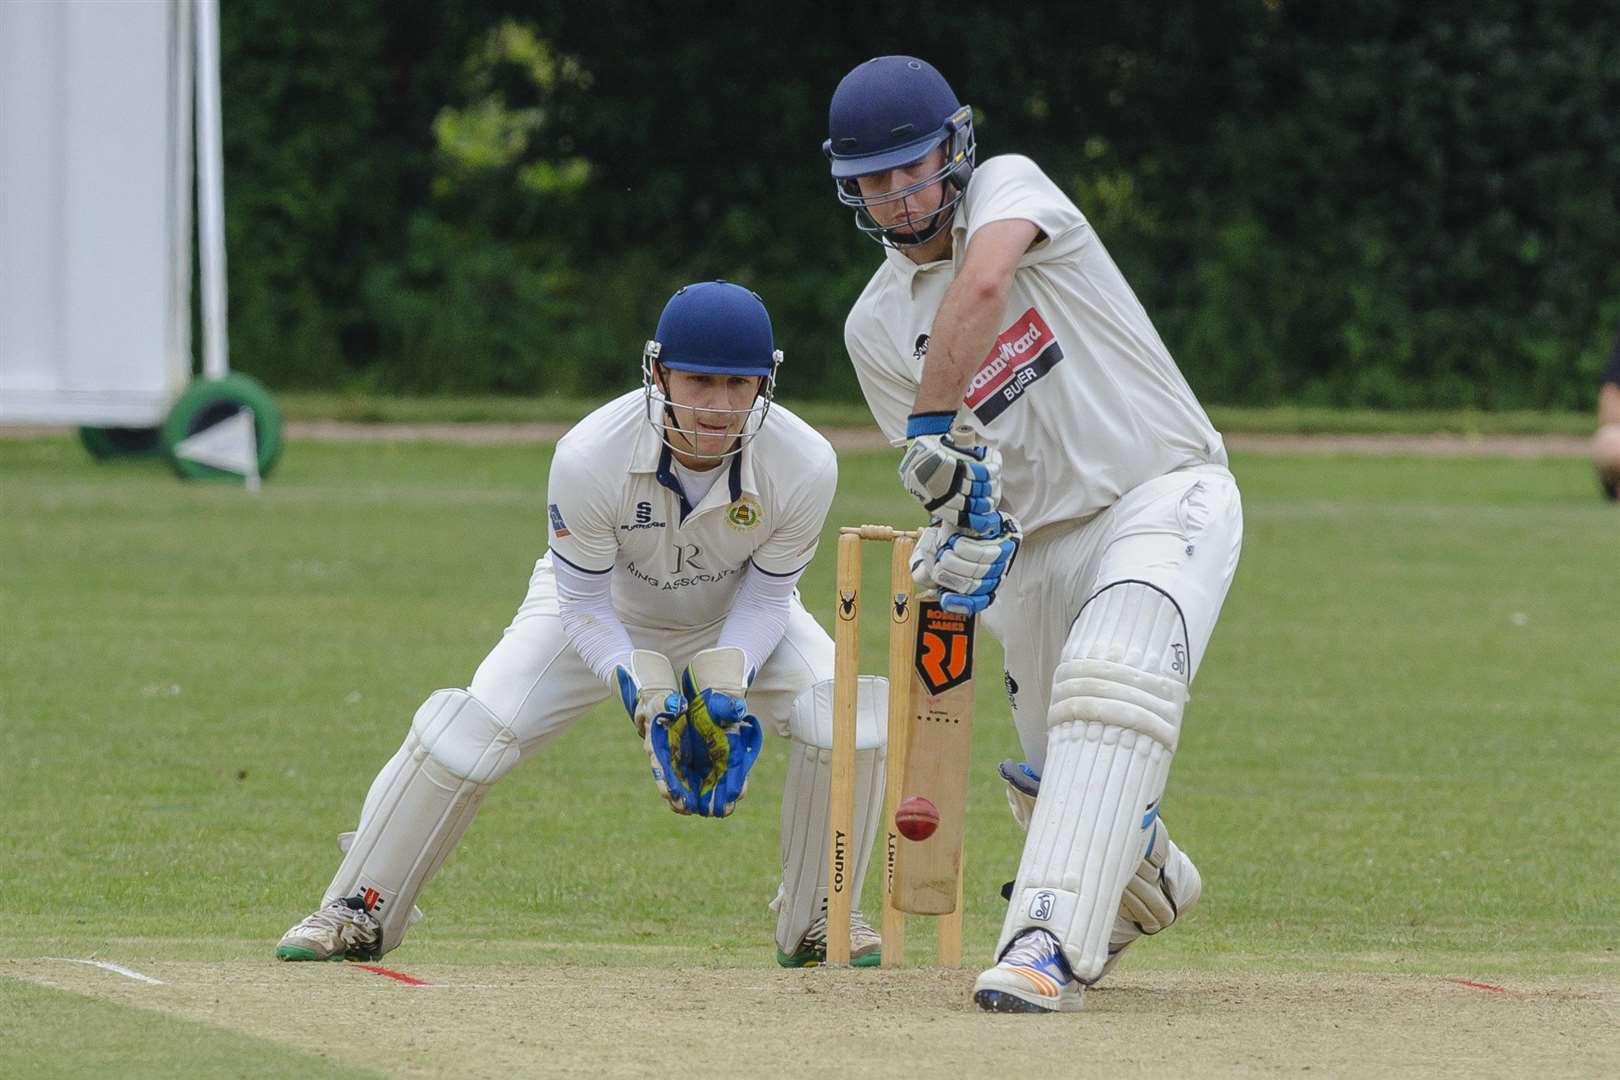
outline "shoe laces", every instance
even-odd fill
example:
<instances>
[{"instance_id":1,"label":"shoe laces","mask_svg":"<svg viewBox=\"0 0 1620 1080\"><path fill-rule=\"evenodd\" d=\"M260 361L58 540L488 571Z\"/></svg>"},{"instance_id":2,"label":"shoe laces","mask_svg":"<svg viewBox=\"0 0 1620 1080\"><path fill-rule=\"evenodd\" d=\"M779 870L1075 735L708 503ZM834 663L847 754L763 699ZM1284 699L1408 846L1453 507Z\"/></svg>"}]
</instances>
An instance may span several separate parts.
<instances>
[{"instance_id":1,"label":"shoe laces","mask_svg":"<svg viewBox=\"0 0 1620 1080\"><path fill-rule=\"evenodd\" d=\"M314 912L303 920L300 927L340 932L351 925L363 932L373 932L379 929L380 925L374 916L362 906L354 906L346 899L339 898L333 901Z\"/></svg>"},{"instance_id":2,"label":"shoe laces","mask_svg":"<svg viewBox=\"0 0 1620 1080\"><path fill-rule=\"evenodd\" d=\"M857 949L868 945L881 943L881 937L859 909L852 909L850 919L851 946ZM817 915L803 936L800 948L810 947L820 951L825 949L827 938L827 920L825 912Z\"/></svg>"},{"instance_id":3,"label":"shoe laces","mask_svg":"<svg viewBox=\"0 0 1620 1080\"><path fill-rule=\"evenodd\" d=\"M1043 929L1035 928L1020 935L1001 959L1001 963L1037 968L1050 967L1054 962L1061 965L1065 979L1072 979L1068 972L1055 936Z\"/></svg>"},{"instance_id":4,"label":"shoe laces","mask_svg":"<svg viewBox=\"0 0 1620 1080\"><path fill-rule=\"evenodd\" d=\"M861 911L853 910L851 914L851 923L850 930L852 947L857 950L874 945L881 945L881 937L875 929L869 923Z\"/></svg>"}]
</instances>

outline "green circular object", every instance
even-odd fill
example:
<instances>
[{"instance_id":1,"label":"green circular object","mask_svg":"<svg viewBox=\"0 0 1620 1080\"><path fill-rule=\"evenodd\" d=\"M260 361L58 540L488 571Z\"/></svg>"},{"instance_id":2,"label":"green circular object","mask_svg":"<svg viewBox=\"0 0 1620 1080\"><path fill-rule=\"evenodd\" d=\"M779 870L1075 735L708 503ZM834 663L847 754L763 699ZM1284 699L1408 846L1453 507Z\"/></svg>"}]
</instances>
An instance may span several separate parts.
<instances>
[{"instance_id":1,"label":"green circular object","mask_svg":"<svg viewBox=\"0 0 1620 1080\"><path fill-rule=\"evenodd\" d=\"M218 380L200 378L193 381L175 403L162 427L162 447L175 471L185 479L241 481L238 474L178 457L173 451L185 439L246 409L252 414L255 427L258 470L261 478L269 475L282 452L282 417L268 391L254 379L241 373L231 373Z\"/></svg>"},{"instance_id":2,"label":"green circular object","mask_svg":"<svg viewBox=\"0 0 1620 1080\"><path fill-rule=\"evenodd\" d=\"M83 426L78 429L81 442L93 458L99 461L114 459L146 458L158 456L163 450L161 431L158 427L140 428Z\"/></svg>"}]
</instances>

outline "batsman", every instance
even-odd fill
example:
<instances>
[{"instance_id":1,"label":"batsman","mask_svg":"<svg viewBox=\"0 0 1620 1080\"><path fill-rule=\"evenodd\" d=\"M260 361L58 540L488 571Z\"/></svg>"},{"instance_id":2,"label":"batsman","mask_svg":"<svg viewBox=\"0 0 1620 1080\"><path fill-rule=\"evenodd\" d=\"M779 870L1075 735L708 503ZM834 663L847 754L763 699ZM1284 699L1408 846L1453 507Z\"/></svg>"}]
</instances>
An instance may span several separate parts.
<instances>
[{"instance_id":1,"label":"batsman","mask_svg":"<svg viewBox=\"0 0 1620 1080\"><path fill-rule=\"evenodd\" d=\"M779 364L770 318L760 297L735 283L703 282L682 288L669 300L642 354L642 386L593 411L557 443L547 490L548 549L535 565L522 606L466 687L433 691L415 714L403 743L371 783L355 831L339 838L344 855L317 909L284 934L275 953L284 960L374 959L399 946L418 916L416 902L500 779L569 729L597 702L616 699L633 725L593 734L617 739L631 729L645 747L656 793L678 814L723 819L742 799L767 726L790 741L781 816L781 884L775 900L777 961L788 968L815 964L826 957L826 807L831 774L834 642L801 605L795 585L815 554L837 481L836 458L828 441L772 399ZM857 690L855 882L862 880L883 803L886 699L884 680L868 679ZM854 964L877 965L882 942L857 910L846 928Z\"/></svg>"},{"instance_id":2,"label":"batsman","mask_svg":"<svg viewBox=\"0 0 1620 1080\"><path fill-rule=\"evenodd\" d=\"M1071 1012L1134 940L1165 929L1197 901L1202 883L1193 862L1173 843L1159 813L1194 677L1236 569L1242 530L1240 499L1222 441L1088 219L1033 161L1010 153L977 164L973 117L938 71L920 58L884 55L850 70L832 96L825 150L840 203L853 210L857 227L882 246L882 262L847 317L845 341L871 413L894 444L906 446L899 479L933 518L917 544L914 573L920 585L940 588L942 605L973 613L1006 647L1006 683L1025 760L1001 765L1014 815L1028 832L993 965L975 981L977 1005L993 1012Z\"/></svg>"}]
</instances>

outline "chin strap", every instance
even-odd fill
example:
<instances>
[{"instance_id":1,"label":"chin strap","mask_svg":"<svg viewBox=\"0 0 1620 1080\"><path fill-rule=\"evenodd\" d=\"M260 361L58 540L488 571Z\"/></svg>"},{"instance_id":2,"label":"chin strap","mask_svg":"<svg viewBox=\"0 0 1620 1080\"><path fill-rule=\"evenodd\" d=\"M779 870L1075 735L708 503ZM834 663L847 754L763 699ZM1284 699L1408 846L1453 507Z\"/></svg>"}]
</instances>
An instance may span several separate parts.
<instances>
[{"instance_id":1,"label":"chin strap","mask_svg":"<svg viewBox=\"0 0 1620 1080\"><path fill-rule=\"evenodd\" d=\"M910 233L895 229L885 229L879 226L866 209L856 210L857 227L883 245L900 250L921 246L930 242L949 226L954 217L955 202L948 207L942 207L931 215L934 223L920 233ZM862 217L871 228L861 227Z\"/></svg>"}]
</instances>

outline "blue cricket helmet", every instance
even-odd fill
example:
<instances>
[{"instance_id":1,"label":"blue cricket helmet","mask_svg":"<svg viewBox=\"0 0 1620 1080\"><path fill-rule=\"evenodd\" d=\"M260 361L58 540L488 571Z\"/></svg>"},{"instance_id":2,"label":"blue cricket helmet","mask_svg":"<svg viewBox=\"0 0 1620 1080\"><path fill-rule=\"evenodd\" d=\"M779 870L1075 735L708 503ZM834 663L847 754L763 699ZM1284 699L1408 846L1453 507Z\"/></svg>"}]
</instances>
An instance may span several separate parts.
<instances>
[{"instance_id":1,"label":"blue cricket helmet","mask_svg":"<svg viewBox=\"0 0 1620 1080\"><path fill-rule=\"evenodd\" d=\"M761 429L773 399L776 374L784 354L775 347L770 316L760 296L742 286L720 280L683 285L666 303L653 338L645 343L641 364L648 419L660 431L665 444L677 449L668 438L673 431L689 441L699 433L678 426L666 402L667 384L658 378L657 368L696 373L758 377L762 380L752 405L746 410L704 410L708 412L746 414L738 441L723 457L734 455Z\"/></svg>"},{"instance_id":2,"label":"blue cricket helmet","mask_svg":"<svg viewBox=\"0 0 1620 1080\"><path fill-rule=\"evenodd\" d=\"M971 107L961 105L946 79L930 64L914 57L896 55L873 58L852 69L840 82L829 106L829 137L823 145L841 202L856 209L856 226L879 241L902 246L924 243L943 229L972 176L976 149ZM941 182L948 184L947 196L929 229L917 235L880 228L868 212L872 205L899 201ZM856 179L915 163L942 143L947 148L942 168L910 187L869 198L862 195Z\"/></svg>"},{"instance_id":3,"label":"blue cricket helmet","mask_svg":"<svg viewBox=\"0 0 1620 1080\"><path fill-rule=\"evenodd\" d=\"M685 285L670 298L661 314L653 340L648 342L651 358L668 369L703 373L772 376L781 355L775 350L771 320L763 302L755 293L739 285L719 280Z\"/></svg>"}]
</instances>

